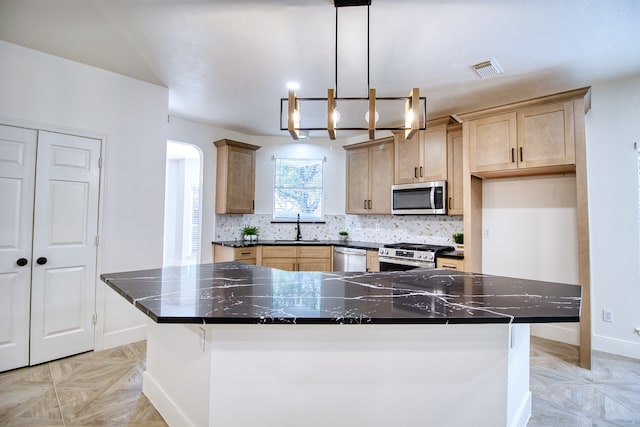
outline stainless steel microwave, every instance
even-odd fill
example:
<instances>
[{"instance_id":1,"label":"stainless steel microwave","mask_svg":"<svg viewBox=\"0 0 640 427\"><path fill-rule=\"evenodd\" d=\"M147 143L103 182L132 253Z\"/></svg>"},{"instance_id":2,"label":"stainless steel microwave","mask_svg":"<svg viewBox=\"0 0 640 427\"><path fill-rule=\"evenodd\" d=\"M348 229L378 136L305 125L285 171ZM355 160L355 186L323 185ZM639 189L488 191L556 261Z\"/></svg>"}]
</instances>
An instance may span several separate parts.
<instances>
[{"instance_id":1,"label":"stainless steel microwave","mask_svg":"<svg viewBox=\"0 0 640 427\"><path fill-rule=\"evenodd\" d=\"M422 214L425 215L447 215L447 209L446 205L447 197L447 185L446 181L434 181L420 183L392 185L392 214L397 215Z\"/></svg>"}]
</instances>

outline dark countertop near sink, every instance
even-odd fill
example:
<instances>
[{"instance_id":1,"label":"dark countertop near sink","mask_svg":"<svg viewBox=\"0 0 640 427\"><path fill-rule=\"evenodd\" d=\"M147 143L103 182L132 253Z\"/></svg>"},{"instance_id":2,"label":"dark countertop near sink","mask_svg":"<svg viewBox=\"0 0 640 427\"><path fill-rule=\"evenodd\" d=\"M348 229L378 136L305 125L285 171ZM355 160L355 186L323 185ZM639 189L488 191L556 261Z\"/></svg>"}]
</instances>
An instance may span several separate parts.
<instances>
[{"instance_id":1,"label":"dark countertop near sink","mask_svg":"<svg viewBox=\"0 0 640 427\"><path fill-rule=\"evenodd\" d=\"M102 274L100 279L157 323L305 323L309 324L376 323L394 324L509 323L579 322L581 301L581 286L437 269L427 270L416 269L404 272L356 273L290 272L236 262L226 262L118 273Z\"/></svg>"},{"instance_id":2,"label":"dark countertop near sink","mask_svg":"<svg viewBox=\"0 0 640 427\"><path fill-rule=\"evenodd\" d=\"M372 250L377 250L385 244L383 243L362 242L347 240L348 241L336 240L302 240L298 241L294 240L260 240L252 242L248 242L239 240L234 240L230 241L214 241L211 243L224 246L237 248L240 247L249 247L261 245L282 245L286 246L290 245L323 246L337 246L354 248Z\"/></svg>"}]
</instances>

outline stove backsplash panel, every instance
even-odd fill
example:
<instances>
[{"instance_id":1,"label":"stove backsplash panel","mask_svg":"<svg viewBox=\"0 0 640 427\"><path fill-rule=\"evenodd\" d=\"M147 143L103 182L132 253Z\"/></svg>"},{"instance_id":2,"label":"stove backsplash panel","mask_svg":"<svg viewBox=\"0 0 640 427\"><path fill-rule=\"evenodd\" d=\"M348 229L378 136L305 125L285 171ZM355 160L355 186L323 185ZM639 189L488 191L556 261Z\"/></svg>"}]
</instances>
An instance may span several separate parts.
<instances>
[{"instance_id":1,"label":"stove backsplash panel","mask_svg":"<svg viewBox=\"0 0 640 427\"><path fill-rule=\"evenodd\" d=\"M463 232L463 218L456 216L438 216L418 215L400 216L378 215L324 215L324 223L317 224L309 223L301 223L301 233L304 240L314 239L323 240L338 240L338 231L345 230L349 231L349 240L382 243L410 242L453 245L452 234ZM296 239L296 223L271 223L272 216L268 214L227 215L215 215L215 240L240 240L242 236L241 229L245 226L255 226L259 228L259 238L265 240L277 240Z\"/></svg>"}]
</instances>

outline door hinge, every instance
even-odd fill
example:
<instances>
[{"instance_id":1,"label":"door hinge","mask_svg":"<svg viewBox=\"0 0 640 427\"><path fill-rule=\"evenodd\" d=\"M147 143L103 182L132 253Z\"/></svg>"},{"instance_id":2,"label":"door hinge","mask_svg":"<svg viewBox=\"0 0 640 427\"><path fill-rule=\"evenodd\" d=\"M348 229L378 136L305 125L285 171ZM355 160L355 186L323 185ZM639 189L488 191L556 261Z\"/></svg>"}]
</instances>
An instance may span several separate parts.
<instances>
[{"instance_id":1,"label":"door hinge","mask_svg":"<svg viewBox=\"0 0 640 427\"><path fill-rule=\"evenodd\" d=\"M93 325L97 324L97 315L95 312L92 316L92 317L91 321Z\"/></svg>"},{"instance_id":2,"label":"door hinge","mask_svg":"<svg viewBox=\"0 0 640 427\"><path fill-rule=\"evenodd\" d=\"M97 246L99 246L100 241L99 240L99 234L96 235L95 244Z\"/></svg>"},{"instance_id":3,"label":"door hinge","mask_svg":"<svg viewBox=\"0 0 640 427\"><path fill-rule=\"evenodd\" d=\"M101 168L102 168L102 157L100 157L98 161L98 167Z\"/></svg>"}]
</instances>

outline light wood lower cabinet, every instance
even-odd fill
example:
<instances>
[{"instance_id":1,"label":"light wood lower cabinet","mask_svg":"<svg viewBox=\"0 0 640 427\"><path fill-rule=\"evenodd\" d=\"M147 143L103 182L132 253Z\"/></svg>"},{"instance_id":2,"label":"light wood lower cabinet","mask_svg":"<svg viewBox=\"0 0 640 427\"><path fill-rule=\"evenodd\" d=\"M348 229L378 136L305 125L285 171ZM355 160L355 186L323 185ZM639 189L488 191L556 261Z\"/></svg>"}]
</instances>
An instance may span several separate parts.
<instances>
[{"instance_id":1,"label":"light wood lower cabinet","mask_svg":"<svg viewBox=\"0 0 640 427\"><path fill-rule=\"evenodd\" d=\"M332 271L332 246L261 246L262 258L261 265L266 267L275 268L288 271Z\"/></svg>"},{"instance_id":2,"label":"light wood lower cabinet","mask_svg":"<svg viewBox=\"0 0 640 427\"><path fill-rule=\"evenodd\" d=\"M235 248L219 245L213 245L214 258L213 261L216 262L239 261L249 264L256 264L257 256L257 246L239 248Z\"/></svg>"},{"instance_id":3,"label":"light wood lower cabinet","mask_svg":"<svg viewBox=\"0 0 640 427\"><path fill-rule=\"evenodd\" d=\"M438 257L436 261L436 268L440 268L458 271L463 271L463 267L464 261L463 259L452 258Z\"/></svg>"},{"instance_id":4,"label":"light wood lower cabinet","mask_svg":"<svg viewBox=\"0 0 640 427\"><path fill-rule=\"evenodd\" d=\"M366 253L366 271L369 272L379 272L380 270L380 266L379 262L378 251L376 250L367 250Z\"/></svg>"}]
</instances>

